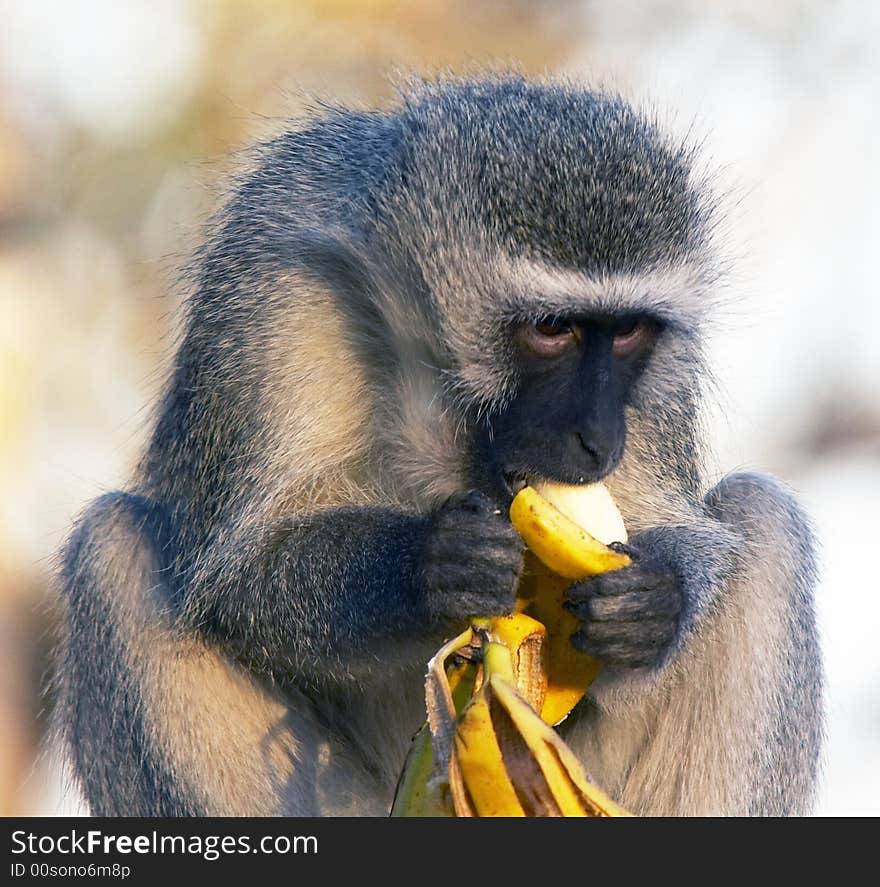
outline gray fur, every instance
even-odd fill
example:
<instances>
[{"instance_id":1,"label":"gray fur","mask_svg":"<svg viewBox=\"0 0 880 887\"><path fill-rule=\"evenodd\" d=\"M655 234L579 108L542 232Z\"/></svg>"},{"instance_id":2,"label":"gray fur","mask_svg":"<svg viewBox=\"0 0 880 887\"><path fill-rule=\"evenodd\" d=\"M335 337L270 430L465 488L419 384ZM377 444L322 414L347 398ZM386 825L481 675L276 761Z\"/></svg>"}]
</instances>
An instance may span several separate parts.
<instances>
[{"instance_id":1,"label":"gray fur","mask_svg":"<svg viewBox=\"0 0 880 887\"><path fill-rule=\"evenodd\" d=\"M502 78L416 86L387 114L332 110L263 146L257 167L240 181L214 224L197 263L183 339L147 450L127 492L101 498L81 519L64 554L63 579L68 629L60 663L61 717L80 782L96 814L385 814L410 736L423 720L422 675L428 657L456 625L420 592L419 556L444 499L477 485L469 432L515 395L518 371L500 330L511 321L571 309L648 306L669 324L627 410L628 443L623 462L607 480L633 536L679 577L687 601L678 642L656 670L603 671L593 690L562 728L596 780L633 811L644 814L796 814L811 808L822 727L822 682L812 603L815 570L811 529L789 493L769 477L733 475L706 494L698 414L703 382L702 333L713 306L713 205L693 168L693 153L616 97L567 86Z\"/></svg>"}]
</instances>

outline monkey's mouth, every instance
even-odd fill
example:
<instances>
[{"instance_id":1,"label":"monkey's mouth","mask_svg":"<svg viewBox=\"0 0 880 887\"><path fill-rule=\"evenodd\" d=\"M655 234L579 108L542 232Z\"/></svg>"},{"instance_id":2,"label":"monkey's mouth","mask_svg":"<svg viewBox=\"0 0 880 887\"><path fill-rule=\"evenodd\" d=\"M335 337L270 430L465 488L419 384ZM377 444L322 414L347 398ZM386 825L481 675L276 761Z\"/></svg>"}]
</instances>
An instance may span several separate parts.
<instances>
[{"instance_id":1,"label":"monkey's mouth","mask_svg":"<svg viewBox=\"0 0 880 887\"><path fill-rule=\"evenodd\" d=\"M531 480L529 476L521 472L505 471L503 474L503 482L507 492L510 496L511 500L523 489L530 484Z\"/></svg>"},{"instance_id":2,"label":"monkey's mouth","mask_svg":"<svg viewBox=\"0 0 880 887\"><path fill-rule=\"evenodd\" d=\"M503 486L511 501L525 486L534 485L542 480L560 484L577 485L583 485L601 480L601 478L594 478L580 475L573 479L566 480L533 473L527 473L520 471L503 471L502 476Z\"/></svg>"}]
</instances>

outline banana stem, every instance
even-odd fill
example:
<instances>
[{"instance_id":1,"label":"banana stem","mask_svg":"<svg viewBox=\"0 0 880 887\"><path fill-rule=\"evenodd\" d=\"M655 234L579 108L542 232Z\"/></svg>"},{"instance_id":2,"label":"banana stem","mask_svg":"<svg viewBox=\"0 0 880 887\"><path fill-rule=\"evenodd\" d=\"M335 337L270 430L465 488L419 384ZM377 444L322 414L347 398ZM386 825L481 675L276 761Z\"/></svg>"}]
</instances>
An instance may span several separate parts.
<instances>
[{"instance_id":1,"label":"banana stem","mask_svg":"<svg viewBox=\"0 0 880 887\"><path fill-rule=\"evenodd\" d=\"M503 643L490 642L484 645L483 654L484 683L488 682L489 678L496 674L515 685L516 680L514 675L511 651Z\"/></svg>"}]
</instances>

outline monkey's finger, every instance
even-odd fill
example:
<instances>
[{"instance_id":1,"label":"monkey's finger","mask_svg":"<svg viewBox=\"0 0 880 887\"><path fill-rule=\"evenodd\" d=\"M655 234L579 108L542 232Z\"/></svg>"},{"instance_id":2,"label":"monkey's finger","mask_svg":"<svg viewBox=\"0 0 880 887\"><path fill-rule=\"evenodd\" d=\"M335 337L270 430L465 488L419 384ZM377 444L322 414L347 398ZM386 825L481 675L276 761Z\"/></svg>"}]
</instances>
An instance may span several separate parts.
<instances>
[{"instance_id":1,"label":"monkey's finger","mask_svg":"<svg viewBox=\"0 0 880 887\"><path fill-rule=\"evenodd\" d=\"M495 586L506 586L517 583L521 575L522 565L522 558L509 558L500 556L496 558L472 559L455 564L448 564L444 572L444 584L466 587L489 589Z\"/></svg>"},{"instance_id":2,"label":"monkey's finger","mask_svg":"<svg viewBox=\"0 0 880 887\"><path fill-rule=\"evenodd\" d=\"M525 544L522 539L509 524L499 522L493 523L466 524L462 528L462 533L467 534L467 541L471 547L478 548L484 545L491 545L502 546L520 551L525 551Z\"/></svg>"},{"instance_id":3,"label":"monkey's finger","mask_svg":"<svg viewBox=\"0 0 880 887\"><path fill-rule=\"evenodd\" d=\"M608 547L618 553L627 555L634 564L644 559L644 555L642 550L626 543L616 541L609 543Z\"/></svg>"},{"instance_id":4,"label":"monkey's finger","mask_svg":"<svg viewBox=\"0 0 880 887\"><path fill-rule=\"evenodd\" d=\"M518 533L506 519L491 512L461 512L454 515L448 514L444 516L444 531L452 534L461 541L464 547L471 546L485 540L497 541L524 548L524 543Z\"/></svg>"},{"instance_id":5,"label":"monkey's finger","mask_svg":"<svg viewBox=\"0 0 880 887\"><path fill-rule=\"evenodd\" d=\"M433 598L435 607L444 618L460 621L472 616L502 616L512 612L515 605L515 579L505 583L489 583L468 585L460 584L442 590L439 596Z\"/></svg>"},{"instance_id":6,"label":"monkey's finger","mask_svg":"<svg viewBox=\"0 0 880 887\"><path fill-rule=\"evenodd\" d=\"M634 622L585 622L577 633L583 642L597 645L624 644L641 647L658 648L668 644L674 636L675 624L673 620L659 618Z\"/></svg>"},{"instance_id":7,"label":"monkey's finger","mask_svg":"<svg viewBox=\"0 0 880 887\"><path fill-rule=\"evenodd\" d=\"M462 545L456 549L459 553L458 557L450 560L452 564L492 564L504 562L521 564L525 548L519 539L502 536L489 536L472 539L470 545Z\"/></svg>"},{"instance_id":8,"label":"monkey's finger","mask_svg":"<svg viewBox=\"0 0 880 887\"><path fill-rule=\"evenodd\" d=\"M563 603L564 608L578 618L585 620L601 621L620 620L627 621L675 616L680 612L682 605L680 589L675 585L664 584L659 586L643 585L631 586L617 594L604 596L593 593L584 594L566 599Z\"/></svg>"},{"instance_id":9,"label":"monkey's finger","mask_svg":"<svg viewBox=\"0 0 880 887\"><path fill-rule=\"evenodd\" d=\"M634 566L604 573L579 583L575 583L566 590L566 597L571 600L581 600L596 596L608 596L623 595L638 592L648 593L655 589L676 587L676 579L672 574L664 573L638 566Z\"/></svg>"},{"instance_id":10,"label":"monkey's finger","mask_svg":"<svg viewBox=\"0 0 880 887\"><path fill-rule=\"evenodd\" d=\"M675 617L681 612L681 596L677 589L663 588L647 594L641 591L613 596L594 596L583 602L575 611L575 615L593 621L637 621L648 620L660 617Z\"/></svg>"},{"instance_id":11,"label":"monkey's finger","mask_svg":"<svg viewBox=\"0 0 880 887\"><path fill-rule=\"evenodd\" d=\"M472 561L446 565L437 583L444 588L469 588L489 590L496 586L506 586L515 584L521 574L521 562L504 560L492 561Z\"/></svg>"},{"instance_id":12,"label":"monkey's finger","mask_svg":"<svg viewBox=\"0 0 880 887\"><path fill-rule=\"evenodd\" d=\"M522 572L522 559L498 555L499 556L472 561L461 565L454 570L450 569L450 575L455 577L455 581L464 581L469 585L481 585L494 582L506 578L512 581L518 581Z\"/></svg>"},{"instance_id":13,"label":"monkey's finger","mask_svg":"<svg viewBox=\"0 0 880 887\"><path fill-rule=\"evenodd\" d=\"M456 617L463 619L478 617L496 617L510 615L513 605L509 597L488 597L484 595L471 595L462 598L457 606Z\"/></svg>"},{"instance_id":14,"label":"monkey's finger","mask_svg":"<svg viewBox=\"0 0 880 887\"><path fill-rule=\"evenodd\" d=\"M497 505L479 490L472 489L461 493L454 494L444 504L443 509L447 511L458 511L472 514L489 515L499 510Z\"/></svg>"},{"instance_id":15,"label":"monkey's finger","mask_svg":"<svg viewBox=\"0 0 880 887\"><path fill-rule=\"evenodd\" d=\"M636 650L623 646L619 646L600 651L584 650L590 655L609 666L620 667L629 669L640 668L650 668L654 666L660 661L662 655L660 650Z\"/></svg>"},{"instance_id":16,"label":"monkey's finger","mask_svg":"<svg viewBox=\"0 0 880 887\"><path fill-rule=\"evenodd\" d=\"M610 639L606 640L589 638L579 632L572 635L571 642L573 647L598 659L607 664L629 667L640 667L653 665L661 658L667 646L663 644L651 644L645 643L636 638Z\"/></svg>"}]
</instances>

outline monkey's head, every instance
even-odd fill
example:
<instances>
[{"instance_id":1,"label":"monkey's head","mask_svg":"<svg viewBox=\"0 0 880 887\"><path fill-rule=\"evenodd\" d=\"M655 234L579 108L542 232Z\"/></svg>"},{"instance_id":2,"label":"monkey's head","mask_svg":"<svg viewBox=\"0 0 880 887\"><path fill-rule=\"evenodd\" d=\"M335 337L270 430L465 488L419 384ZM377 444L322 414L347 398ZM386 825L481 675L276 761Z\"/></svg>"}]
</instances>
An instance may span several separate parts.
<instances>
[{"instance_id":1,"label":"monkey's head","mask_svg":"<svg viewBox=\"0 0 880 887\"><path fill-rule=\"evenodd\" d=\"M693 168L693 151L665 136L657 126L620 99L578 89L505 80L431 87L410 97L395 120L398 156L380 204L384 238L407 271L395 308L400 320L422 305L419 322L400 329L430 329L419 361L441 371L446 405L469 431L472 480L503 496L535 476L571 483L594 482L614 472L625 458L666 465L686 482L693 477L695 407L700 379L700 330L713 274L708 248L713 206Z\"/></svg>"}]
</instances>

